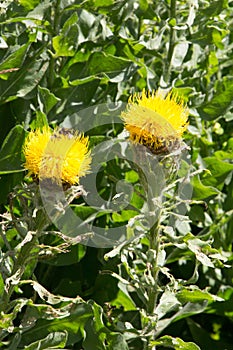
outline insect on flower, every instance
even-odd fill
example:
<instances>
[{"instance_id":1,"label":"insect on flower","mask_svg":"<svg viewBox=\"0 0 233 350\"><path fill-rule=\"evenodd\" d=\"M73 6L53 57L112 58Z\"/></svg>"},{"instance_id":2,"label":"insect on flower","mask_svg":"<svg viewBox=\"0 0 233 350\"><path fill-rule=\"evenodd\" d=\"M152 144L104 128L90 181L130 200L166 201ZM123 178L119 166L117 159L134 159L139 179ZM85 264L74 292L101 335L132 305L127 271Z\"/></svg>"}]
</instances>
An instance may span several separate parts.
<instances>
[{"instance_id":1,"label":"insect on flower","mask_svg":"<svg viewBox=\"0 0 233 350\"><path fill-rule=\"evenodd\" d=\"M25 141L23 149L25 157L25 162L24 167L36 178L40 180L50 180L56 183L62 182L64 184L73 185L79 183L79 179L87 174L90 168L91 158L90 152L88 149L88 138L77 132L72 130L60 128L53 130L46 126L41 129L29 132L29 133Z\"/></svg>"}]
</instances>

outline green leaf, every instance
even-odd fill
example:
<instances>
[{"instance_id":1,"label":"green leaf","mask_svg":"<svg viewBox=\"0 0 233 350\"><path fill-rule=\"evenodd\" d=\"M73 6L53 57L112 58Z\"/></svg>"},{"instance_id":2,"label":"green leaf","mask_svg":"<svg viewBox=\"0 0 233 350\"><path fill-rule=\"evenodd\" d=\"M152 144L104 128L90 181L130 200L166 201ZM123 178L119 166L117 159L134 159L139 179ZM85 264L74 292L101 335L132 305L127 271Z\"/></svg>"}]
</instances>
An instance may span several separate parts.
<instances>
[{"instance_id":1,"label":"green leaf","mask_svg":"<svg viewBox=\"0 0 233 350\"><path fill-rule=\"evenodd\" d=\"M128 346L124 337L120 333L116 332L111 332L105 325L103 321L103 310L99 305L94 302L90 300L88 303L92 305L93 311L93 318L88 321L85 327L86 335L85 339L83 343L83 348L86 350L92 349L101 350L128 350Z\"/></svg>"},{"instance_id":2,"label":"green leaf","mask_svg":"<svg viewBox=\"0 0 233 350\"><path fill-rule=\"evenodd\" d=\"M110 6L114 4L114 0L93 0L93 5L96 7L106 7Z\"/></svg>"},{"instance_id":3,"label":"green leaf","mask_svg":"<svg viewBox=\"0 0 233 350\"><path fill-rule=\"evenodd\" d=\"M79 341L80 337L79 332L83 332L84 327L88 319L93 316L92 308L85 303L81 303L76 305L74 304L68 308L68 314L65 318L59 311L58 309L55 317L48 313L48 305L43 310L43 319L38 319L37 322L34 327L30 329L23 333L21 342L21 346L29 345L31 343L46 337L49 334L53 332L68 332L69 336L66 346L75 341ZM37 317L38 318L38 315L35 310L34 314L32 313L29 314L29 319ZM45 319L49 317L51 319ZM33 305L34 307L37 305Z\"/></svg>"},{"instance_id":4,"label":"green leaf","mask_svg":"<svg viewBox=\"0 0 233 350\"><path fill-rule=\"evenodd\" d=\"M55 57L64 56L62 57L74 56L76 52L77 48L79 31L77 23L78 22L78 18L77 13L74 12L68 19L64 24L60 35L53 37L52 41L53 47L55 51Z\"/></svg>"},{"instance_id":5,"label":"green leaf","mask_svg":"<svg viewBox=\"0 0 233 350\"><path fill-rule=\"evenodd\" d=\"M103 311L101 307L97 304L91 300L87 303L92 306L93 312L93 319L89 319L85 326L86 337L85 338L83 344L83 346L85 350L94 349L103 350L107 350L105 343L107 330L103 322Z\"/></svg>"},{"instance_id":6,"label":"green leaf","mask_svg":"<svg viewBox=\"0 0 233 350\"><path fill-rule=\"evenodd\" d=\"M179 311L169 318L162 318L162 319L158 321L157 326L156 335L158 335L171 324L185 318L202 313L206 310L208 302L206 301L201 301L203 302L192 303L188 303Z\"/></svg>"},{"instance_id":7,"label":"green leaf","mask_svg":"<svg viewBox=\"0 0 233 350\"><path fill-rule=\"evenodd\" d=\"M65 266L74 264L78 262L85 256L86 250L86 246L82 245L74 245L76 246L71 246L67 252L65 253L61 253L53 259L48 260L48 264L50 265L59 266Z\"/></svg>"},{"instance_id":8,"label":"green leaf","mask_svg":"<svg viewBox=\"0 0 233 350\"><path fill-rule=\"evenodd\" d=\"M219 191L215 188L211 186L208 186L204 185L199 176L197 176L192 178L191 183L193 187L193 199L198 200L208 199L219 194Z\"/></svg>"},{"instance_id":9,"label":"green leaf","mask_svg":"<svg viewBox=\"0 0 233 350\"><path fill-rule=\"evenodd\" d=\"M211 248L207 242L200 240L202 239L197 238L191 234L187 234L184 238L184 240L186 243L188 247L195 255L197 260L201 262L203 265L214 268L214 265L210 259L203 251L205 249Z\"/></svg>"},{"instance_id":10,"label":"green leaf","mask_svg":"<svg viewBox=\"0 0 233 350\"><path fill-rule=\"evenodd\" d=\"M29 11L34 9L39 3L41 1L37 0L19 0L19 2L24 8L25 6L25 9Z\"/></svg>"},{"instance_id":11,"label":"green leaf","mask_svg":"<svg viewBox=\"0 0 233 350\"><path fill-rule=\"evenodd\" d=\"M120 212L115 212L112 214L112 218L114 222L127 222L133 217L138 214L138 212L133 210L123 210Z\"/></svg>"},{"instance_id":12,"label":"green leaf","mask_svg":"<svg viewBox=\"0 0 233 350\"><path fill-rule=\"evenodd\" d=\"M232 105L233 97L233 77L225 77L220 81L218 81L216 91L212 99L208 102L199 108L198 110L201 116L202 117L206 120L213 120L219 117L219 116L223 116Z\"/></svg>"},{"instance_id":13,"label":"green leaf","mask_svg":"<svg viewBox=\"0 0 233 350\"><path fill-rule=\"evenodd\" d=\"M203 324L201 325L191 319L187 320L188 327L191 333L193 339L200 345L201 349L210 350L220 350L227 349L231 350L232 348L232 342L231 344L228 342L224 341L224 338L219 341L216 341L212 339L211 340L209 328L208 330L203 327ZM222 322L222 320L219 321Z\"/></svg>"},{"instance_id":14,"label":"green leaf","mask_svg":"<svg viewBox=\"0 0 233 350\"><path fill-rule=\"evenodd\" d=\"M197 286L194 286L193 289L189 289L187 288L180 291L178 291L176 295L178 300L182 303L190 302L194 303L206 300L211 302L216 301L224 301L224 299L220 298L205 291L200 290Z\"/></svg>"},{"instance_id":15,"label":"green leaf","mask_svg":"<svg viewBox=\"0 0 233 350\"><path fill-rule=\"evenodd\" d=\"M119 291L118 292L116 299L115 298L112 302L111 300L111 305L113 305L119 307L123 307L125 311L134 310L136 310L136 306L129 293L126 287L122 282L118 282Z\"/></svg>"},{"instance_id":16,"label":"green leaf","mask_svg":"<svg viewBox=\"0 0 233 350\"><path fill-rule=\"evenodd\" d=\"M22 126L17 125L12 129L11 130L5 139L1 149L0 152L0 174L5 174L23 171L21 153L22 155L22 147L24 142L25 136L25 131Z\"/></svg>"},{"instance_id":17,"label":"green leaf","mask_svg":"<svg viewBox=\"0 0 233 350\"><path fill-rule=\"evenodd\" d=\"M0 65L0 71L1 71L13 68L20 68L22 65L27 52L30 46L30 44L29 43L25 44L20 47L16 46L10 49L13 52L4 59L3 60ZM7 73L3 74L0 74L0 78L5 79L7 79L11 73Z\"/></svg>"},{"instance_id":18,"label":"green leaf","mask_svg":"<svg viewBox=\"0 0 233 350\"><path fill-rule=\"evenodd\" d=\"M32 122L30 126L32 130L41 129L45 126L48 126L48 121L46 115L41 111L36 111L36 117Z\"/></svg>"},{"instance_id":19,"label":"green leaf","mask_svg":"<svg viewBox=\"0 0 233 350\"><path fill-rule=\"evenodd\" d=\"M223 10L224 9L228 7L228 1L226 0L216 0L214 1L209 2L211 3L206 3L210 5L204 9L201 14L208 17L216 16L222 12Z\"/></svg>"},{"instance_id":20,"label":"green leaf","mask_svg":"<svg viewBox=\"0 0 233 350\"><path fill-rule=\"evenodd\" d=\"M39 86L38 85L38 90L39 92L38 97L39 101L39 105L42 111L46 114L48 114L53 107L60 101L60 98L57 97L46 88Z\"/></svg>"},{"instance_id":21,"label":"green leaf","mask_svg":"<svg viewBox=\"0 0 233 350\"><path fill-rule=\"evenodd\" d=\"M180 305L180 303L176 296L176 293L173 292L168 290L165 290L160 299L158 306L157 306L155 311L158 316L158 319L160 319L169 312L170 312L176 308Z\"/></svg>"},{"instance_id":22,"label":"green leaf","mask_svg":"<svg viewBox=\"0 0 233 350\"><path fill-rule=\"evenodd\" d=\"M210 172L211 174L206 176L203 180L203 184L209 186L217 187L218 186L223 186L227 177L228 177L229 173L233 171L233 164L228 163L218 159L219 158L213 157L207 157L203 159L207 168Z\"/></svg>"},{"instance_id":23,"label":"green leaf","mask_svg":"<svg viewBox=\"0 0 233 350\"><path fill-rule=\"evenodd\" d=\"M24 350L36 350L41 349L39 350L45 349L45 350L50 348L55 349L64 349L67 339L67 332L53 332L49 334L44 338L32 343L28 346L24 347Z\"/></svg>"},{"instance_id":24,"label":"green leaf","mask_svg":"<svg viewBox=\"0 0 233 350\"><path fill-rule=\"evenodd\" d=\"M154 341L153 341L150 343L152 347L153 346L159 345L164 347L173 349L178 350L201 350L199 346L192 342L185 342L181 339L177 337L176 338L169 336L164 336Z\"/></svg>"},{"instance_id":25,"label":"green leaf","mask_svg":"<svg viewBox=\"0 0 233 350\"><path fill-rule=\"evenodd\" d=\"M109 345L108 348L110 350L129 350L129 348L126 341L124 337L125 336L121 334L116 332L117 333L113 333L113 332L109 335L108 340Z\"/></svg>"},{"instance_id":26,"label":"green leaf","mask_svg":"<svg viewBox=\"0 0 233 350\"><path fill-rule=\"evenodd\" d=\"M139 177L138 173L134 170L129 170L131 171L127 171L125 174L125 179L127 182L134 183L138 182L139 178Z\"/></svg>"},{"instance_id":27,"label":"green leaf","mask_svg":"<svg viewBox=\"0 0 233 350\"><path fill-rule=\"evenodd\" d=\"M26 98L26 94L27 95L38 85L40 81L43 77L48 67L49 63L41 59L36 61L32 60L32 62L26 66L23 66L20 70L15 73L14 77L10 76L8 80L3 82L0 86L0 101L6 101L14 99L18 97L22 97ZM28 99L31 96L27 96Z\"/></svg>"},{"instance_id":28,"label":"green leaf","mask_svg":"<svg viewBox=\"0 0 233 350\"><path fill-rule=\"evenodd\" d=\"M39 1L37 6L32 9L32 11L28 12L27 17L29 18L36 19L36 23L38 23L38 20L43 20L46 14L47 17L47 12L48 14L50 8L52 5L52 1L50 0L42 0L44 1ZM28 1L32 2L30 0ZM36 0L32 0L34 1Z\"/></svg>"},{"instance_id":29,"label":"green leaf","mask_svg":"<svg viewBox=\"0 0 233 350\"><path fill-rule=\"evenodd\" d=\"M90 57L88 67L88 71L90 75L94 75L98 73L106 73L113 78L115 76L120 74L120 72L129 66L131 63L130 61L123 58L111 55L104 52L94 52Z\"/></svg>"}]
</instances>

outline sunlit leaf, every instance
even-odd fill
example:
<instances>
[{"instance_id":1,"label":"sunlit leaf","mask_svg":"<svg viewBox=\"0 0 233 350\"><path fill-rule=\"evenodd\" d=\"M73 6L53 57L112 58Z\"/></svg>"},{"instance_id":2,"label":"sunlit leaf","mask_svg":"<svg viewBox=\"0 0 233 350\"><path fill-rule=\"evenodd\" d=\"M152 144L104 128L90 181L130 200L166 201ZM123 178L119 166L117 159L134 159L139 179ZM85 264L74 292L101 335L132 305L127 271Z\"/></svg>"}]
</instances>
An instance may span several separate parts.
<instances>
[{"instance_id":1,"label":"sunlit leaf","mask_svg":"<svg viewBox=\"0 0 233 350\"><path fill-rule=\"evenodd\" d=\"M4 60L0 63L0 71L2 71L10 69L15 68L19 69L22 65L27 52L30 46L30 44L28 43L19 47L17 46L12 49L13 52L9 55L8 54ZM8 72L1 74L0 73L0 78L5 79L7 79L11 73L6 73Z\"/></svg>"},{"instance_id":2,"label":"sunlit leaf","mask_svg":"<svg viewBox=\"0 0 233 350\"><path fill-rule=\"evenodd\" d=\"M59 56L74 56L75 53L77 48L78 27L77 24L78 18L76 13L73 13L70 17L65 23L63 27L60 35L53 37L53 47L56 53L57 58Z\"/></svg>"},{"instance_id":3,"label":"sunlit leaf","mask_svg":"<svg viewBox=\"0 0 233 350\"><path fill-rule=\"evenodd\" d=\"M206 291L203 291L197 288L190 289L186 288L188 289L183 289L176 294L178 300L183 303L189 302L196 303L194 302L199 302L205 300L207 300L211 302L216 301L222 301L225 299L222 299L211 294Z\"/></svg>"},{"instance_id":4,"label":"sunlit leaf","mask_svg":"<svg viewBox=\"0 0 233 350\"><path fill-rule=\"evenodd\" d=\"M200 350L200 347L195 344L196 343L190 342L186 342L179 338L174 338L170 336L164 336L158 339L159 340L153 341L151 343L151 345L154 346L158 345L163 347L178 350Z\"/></svg>"},{"instance_id":5,"label":"sunlit leaf","mask_svg":"<svg viewBox=\"0 0 233 350\"><path fill-rule=\"evenodd\" d=\"M217 189L211 186L205 186L199 177L200 176L197 176L192 179L191 183L193 187L193 199L199 200L206 199L207 199L213 196L216 196L219 192Z\"/></svg>"},{"instance_id":6,"label":"sunlit leaf","mask_svg":"<svg viewBox=\"0 0 233 350\"><path fill-rule=\"evenodd\" d=\"M210 171L210 175L209 176L207 175L203 180L203 184L210 186L216 187L220 185L224 185L224 183L227 177L233 170L233 164L228 163L218 159L215 157L207 157L203 159L205 160L204 161L208 170Z\"/></svg>"}]
</instances>

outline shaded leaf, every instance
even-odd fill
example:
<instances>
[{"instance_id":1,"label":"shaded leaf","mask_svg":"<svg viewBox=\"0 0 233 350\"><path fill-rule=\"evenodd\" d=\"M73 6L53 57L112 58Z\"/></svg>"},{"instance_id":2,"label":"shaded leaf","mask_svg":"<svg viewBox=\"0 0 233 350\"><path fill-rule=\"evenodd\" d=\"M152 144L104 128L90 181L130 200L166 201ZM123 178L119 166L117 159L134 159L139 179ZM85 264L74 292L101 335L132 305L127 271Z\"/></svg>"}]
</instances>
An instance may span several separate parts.
<instances>
[{"instance_id":1,"label":"shaded leaf","mask_svg":"<svg viewBox=\"0 0 233 350\"><path fill-rule=\"evenodd\" d=\"M48 67L49 63L42 60L33 61L28 65L22 67L19 71L15 73L14 77L10 77L8 80L3 82L0 87L0 100L5 101L18 98L16 97L25 97L37 86L44 75Z\"/></svg>"},{"instance_id":2,"label":"shaded leaf","mask_svg":"<svg viewBox=\"0 0 233 350\"><path fill-rule=\"evenodd\" d=\"M64 349L65 344L66 346L67 336L67 332L53 332L49 334L44 338L32 343L24 348L24 350L36 350L40 349L40 350L44 349L45 350L50 348L55 349Z\"/></svg>"},{"instance_id":3,"label":"shaded leaf","mask_svg":"<svg viewBox=\"0 0 233 350\"><path fill-rule=\"evenodd\" d=\"M10 173L23 171L21 154L22 152L22 147L24 142L25 136L25 131L22 126L17 125L12 129L11 130L5 139L1 149L0 152L0 173L2 174L6 174Z\"/></svg>"},{"instance_id":4,"label":"shaded leaf","mask_svg":"<svg viewBox=\"0 0 233 350\"><path fill-rule=\"evenodd\" d=\"M4 59L3 60L0 64L0 71L3 71L9 69L16 68L20 68L22 65L26 54L30 46L30 44L28 43L23 45L20 47L15 47L12 53ZM6 74L0 74L0 78L5 79L9 76L9 73L4 73Z\"/></svg>"},{"instance_id":5,"label":"shaded leaf","mask_svg":"<svg viewBox=\"0 0 233 350\"><path fill-rule=\"evenodd\" d=\"M88 319L93 316L92 310L90 306L85 303L81 303L77 305L74 304L70 309L69 313L67 317L56 318L52 317L50 320L44 319L38 319L34 327L28 330L23 334L21 342L21 346L26 345L46 337L49 334L53 332L68 332L69 338L66 345L71 344L74 340L79 342L80 336L80 332L82 333L85 325ZM46 309L44 309L44 318L47 318ZM30 314L30 318L34 315Z\"/></svg>"},{"instance_id":6,"label":"shaded leaf","mask_svg":"<svg viewBox=\"0 0 233 350\"><path fill-rule=\"evenodd\" d=\"M190 316L199 314L203 312L207 307L208 302L206 301L202 301L204 302L194 303L188 303L179 311L171 317L169 318L159 320L157 326L156 335L158 335L171 324L182 319L190 317Z\"/></svg>"},{"instance_id":7,"label":"shaded leaf","mask_svg":"<svg viewBox=\"0 0 233 350\"><path fill-rule=\"evenodd\" d=\"M53 107L60 101L60 98L57 97L46 88L39 86L38 85L39 96L38 94L39 100L39 104L41 108L41 109L44 113L48 114Z\"/></svg>"},{"instance_id":8,"label":"shaded leaf","mask_svg":"<svg viewBox=\"0 0 233 350\"><path fill-rule=\"evenodd\" d=\"M232 106L233 96L233 78L231 77L224 77L222 81L218 81L216 91L212 99L198 109L201 116L206 120L213 120L220 116L224 115L228 109Z\"/></svg>"}]
</instances>

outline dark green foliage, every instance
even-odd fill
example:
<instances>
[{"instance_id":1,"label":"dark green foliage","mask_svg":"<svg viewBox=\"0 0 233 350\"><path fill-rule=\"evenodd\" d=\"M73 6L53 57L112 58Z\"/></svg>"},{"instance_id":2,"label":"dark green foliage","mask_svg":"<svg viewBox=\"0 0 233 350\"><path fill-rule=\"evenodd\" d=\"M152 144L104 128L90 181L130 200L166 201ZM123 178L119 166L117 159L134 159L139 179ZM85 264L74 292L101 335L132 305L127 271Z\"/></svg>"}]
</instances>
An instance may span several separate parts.
<instances>
[{"instance_id":1,"label":"dark green foliage","mask_svg":"<svg viewBox=\"0 0 233 350\"><path fill-rule=\"evenodd\" d=\"M163 349L212 350L233 349L233 294L232 290L233 196L233 132L233 79L232 56L233 1L129 0L100 0L80 1L76 0L12 1L8 0L0 3L0 183L1 189L0 198L2 226L0 240L0 295L1 299L0 336L0 348L10 350L57 349L116 350ZM34 239L27 235L36 229L30 222L40 222L41 207L34 213L32 205L35 198L19 188L24 176L22 146L28 130L39 128L48 123L52 126L75 127L89 134L91 148L106 143L94 160L96 165L103 160L96 176L98 194L105 204L99 211L94 202L90 205L81 198L75 198L71 205L73 212L87 224L91 219L94 226L119 230L124 227L129 241L113 248L91 247L75 242L72 246L52 224L48 224L26 257L23 273L19 276L13 269L15 258ZM188 168L192 190L192 201L180 204L176 217L165 211L161 230L158 281L150 281L150 265L155 253L150 247L148 236L142 236L146 228L140 216L144 209L145 194L139 182L139 175L131 160L123 157L129 146L123 150L120 141L115 139L124 129L119 117L131 93L145 88L150 90L160 88L167 91L171 88L182 96L190 109L189 128L184 140L190 146L188 161L184 165L184 177ZM152 316L148 311L147 291L150 284L159 290L156 311ZM111 147L115 147L117 157L105 160ZM172 202L173 194L169 193L163 203L167 209ZM4 291L11 283L12 289L9 301ZM119 103L109 111L104 106L115 102ZM92 119L97 105L98 109L96 125ZM108 205L114 198L115 208ZM130 194L126 205L126 198L122 193ZM15 187L17 196L11 194Z\"/></svg>"}]
</instances>

